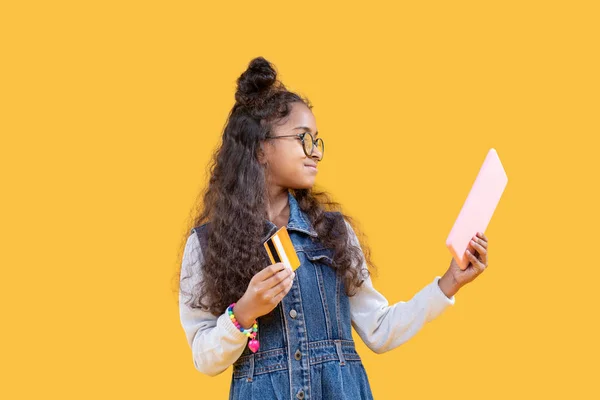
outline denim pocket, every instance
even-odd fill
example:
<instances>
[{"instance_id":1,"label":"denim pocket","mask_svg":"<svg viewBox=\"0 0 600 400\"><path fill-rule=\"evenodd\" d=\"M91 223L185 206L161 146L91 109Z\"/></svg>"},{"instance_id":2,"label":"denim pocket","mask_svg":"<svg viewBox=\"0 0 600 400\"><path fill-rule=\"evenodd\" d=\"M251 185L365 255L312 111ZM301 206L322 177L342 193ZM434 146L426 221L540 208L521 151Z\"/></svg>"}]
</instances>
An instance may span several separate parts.
<instances>
[{"instance_id":1,"label":"denim pocket","mask_svg":"<svg viewBox=\"0 0 600 400\"><path fill-rule=\"evenodd\" d=\"M329 265L331 265L333 261L333 250L325 248L316 248L314 249L308 248L301 250L306 255L307 259L314 263L320 262Z\"/></svg>"}]
</instances>

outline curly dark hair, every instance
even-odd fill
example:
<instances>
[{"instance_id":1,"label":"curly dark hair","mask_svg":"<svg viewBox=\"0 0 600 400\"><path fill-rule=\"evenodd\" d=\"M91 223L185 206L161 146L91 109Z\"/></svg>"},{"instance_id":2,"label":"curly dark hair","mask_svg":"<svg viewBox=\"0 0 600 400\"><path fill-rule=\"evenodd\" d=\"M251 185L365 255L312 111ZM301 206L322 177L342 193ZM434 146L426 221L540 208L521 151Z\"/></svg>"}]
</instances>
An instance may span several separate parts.
<instances>
[{"instance_id":1,"label":"curly dark hair","mask_svg":"<svg viewBox=\"0 0 600 400\"><path fill-rule=\"evenodd\" d=\"M222 141L209 165L209 183L203 194L199 198L184 238L183 248L192 228L210 222L207 248L203 249L202 280L192 287L192 292L184 292L191 297L186 302L190 307L207 309L216 316L222 314L229 304L238 300L246 290L251 278L266 266L261 239L265 233L265 221L268 217L265 167L259 163L258 153L271 127L289 115L292 102L302 102L311 110L312 106L308 99L290 91L278 80L275 67L261 56L250 61L248 68L237 80L236 102L229 114L222 136ZM339 203L334 202L327 193L310 189L297 190L289 188L298 202L300 208L308 217L323 245L333 250L333 261L330 266L342 275L347 295L352 296L363 283L366 271L359 269L363 255L369 267L373 268L369 249L362 240L363 236L354 225L352 218L342 213ZM360 248L349 243L349 233L344 226L333 227L324 216L326 211L337 211L354 228L361 244ZM181 277L182 282L200 271L191 271L192 275Z\"/></svg>"}]
</instances>

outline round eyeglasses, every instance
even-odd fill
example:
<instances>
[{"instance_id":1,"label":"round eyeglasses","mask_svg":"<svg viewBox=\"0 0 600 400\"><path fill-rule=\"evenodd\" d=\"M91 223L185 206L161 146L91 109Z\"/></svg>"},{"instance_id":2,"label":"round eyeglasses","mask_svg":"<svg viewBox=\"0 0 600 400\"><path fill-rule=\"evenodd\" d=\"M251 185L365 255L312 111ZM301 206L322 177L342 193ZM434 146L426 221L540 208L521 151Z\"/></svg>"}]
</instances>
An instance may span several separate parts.
<instances>
[{"instance_id":1,"label":"round eyeglasses","mask_svg":"<svg viewBox=\"0 0 600 400\"><path fill-rule=\"evenodd\" d=\"M312 135L308 132L304 132L304 133L292 135L272 136L267 136L266 139L276 139L294 137L300 140L302 144L304 152L307 157L312 157L313 152L315 147L319 150L320 156L319 161L323 160L324 152L324 144L323 139L320 138L314 139Z\"/></svg>"}]
</instances>

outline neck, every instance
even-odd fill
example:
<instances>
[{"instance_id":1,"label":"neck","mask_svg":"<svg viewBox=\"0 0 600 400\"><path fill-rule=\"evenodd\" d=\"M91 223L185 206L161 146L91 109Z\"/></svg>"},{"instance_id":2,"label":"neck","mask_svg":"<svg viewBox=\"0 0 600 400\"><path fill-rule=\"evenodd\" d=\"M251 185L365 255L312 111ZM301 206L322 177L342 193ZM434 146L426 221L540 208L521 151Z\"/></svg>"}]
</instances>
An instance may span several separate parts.
<instances>
[{"instance_id":1,"label":"neck","mask_svg":"<svg viewBox=\"0 0 600 400\"><path fill-rule=\"evenodd\" d=\"M282 214L286 212L289 206L288 189L280 187L274 188L269 188L268 193L269 198L268 199L267 211L269 220L273 222L277 218Z\"/></svg>"}]
</instances>

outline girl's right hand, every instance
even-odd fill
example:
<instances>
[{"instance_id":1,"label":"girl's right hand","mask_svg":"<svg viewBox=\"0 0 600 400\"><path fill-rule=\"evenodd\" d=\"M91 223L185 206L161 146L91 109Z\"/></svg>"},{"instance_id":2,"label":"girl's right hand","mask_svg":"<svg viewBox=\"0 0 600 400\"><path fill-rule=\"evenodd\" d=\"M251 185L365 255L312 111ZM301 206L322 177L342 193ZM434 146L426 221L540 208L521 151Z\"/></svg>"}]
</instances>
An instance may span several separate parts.
<instances>
[{"instance_id":1,"label":"girl's right hand","mask_svg":"<svg viewBox=\"0 0 600 400\"><path fill-rule=\"evenodd\" d=\"M254 275L250 282L246 291L242 297L236 304L233 310L235 317L242 327L246 329L252 326L255 319L271 312L289 291L292 287L295 276L295 272L288 268L282 263L276 263L265 268Z\"/></svg>"}]
</instances>

